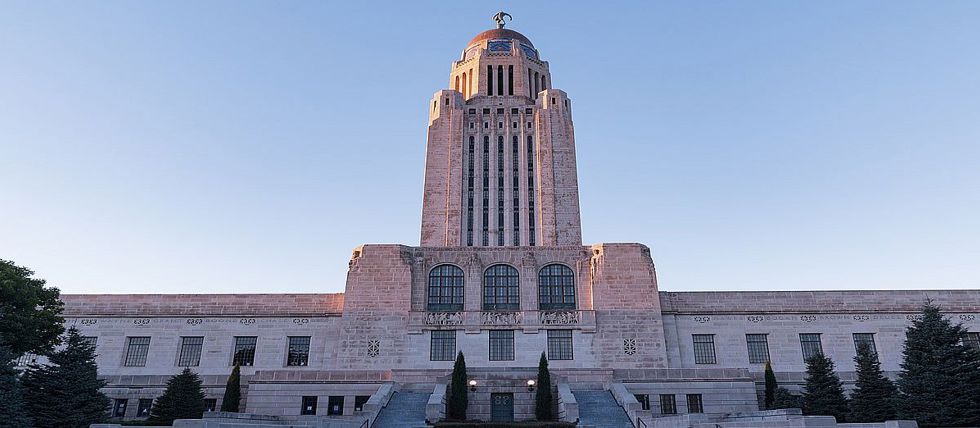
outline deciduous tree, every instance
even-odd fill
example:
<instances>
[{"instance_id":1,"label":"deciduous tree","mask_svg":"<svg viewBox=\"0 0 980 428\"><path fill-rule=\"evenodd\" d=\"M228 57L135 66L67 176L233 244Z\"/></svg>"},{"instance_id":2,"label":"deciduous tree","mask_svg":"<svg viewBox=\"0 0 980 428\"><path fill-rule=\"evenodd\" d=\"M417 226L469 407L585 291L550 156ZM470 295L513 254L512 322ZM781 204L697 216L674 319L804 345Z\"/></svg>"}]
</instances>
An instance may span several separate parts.
<instances>
[{"instance_id":1,"label":"deciduous tree","mask_svg":"<svg viewBox=\"0 0 980 428\"><path fill-rule=\"evenodd\" d=\"M24 267L20 267L10 261L0 259L0 346L5 346L16 356L29 352L40 354L46 354L52 351L64 329L61 314L63 305L59 298L59 289L52 287L46 287L46 281L33 276L34 272Z\"/></svg>"}]
</instances>

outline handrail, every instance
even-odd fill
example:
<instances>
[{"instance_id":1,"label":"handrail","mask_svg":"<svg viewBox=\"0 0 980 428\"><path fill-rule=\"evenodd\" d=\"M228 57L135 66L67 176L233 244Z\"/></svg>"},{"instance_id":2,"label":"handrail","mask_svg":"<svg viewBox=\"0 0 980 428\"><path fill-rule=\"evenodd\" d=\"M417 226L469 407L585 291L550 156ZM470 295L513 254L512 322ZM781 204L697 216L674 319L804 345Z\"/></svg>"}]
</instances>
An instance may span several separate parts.
<instances>
[{"instance_id":1,"label":"handrail","mask_svg":"<svg viewBox=\"0 0 980 428\"><path fill-rule=\"evenodd\" d=\"M369 428L369 423L370 419L365 419L363 423L361 424L359 428Z\"/></svg>"},{"instance_id":2,"label":"handrail","mask_svg":"<svg viewBox=\"0 0 980 428\"><path fill-rule=\"evenodd\" d=\"M637 416L637 419L636 428L647 428L647 424L640 418L642 417Z\"/></svg>"}]
</instances>

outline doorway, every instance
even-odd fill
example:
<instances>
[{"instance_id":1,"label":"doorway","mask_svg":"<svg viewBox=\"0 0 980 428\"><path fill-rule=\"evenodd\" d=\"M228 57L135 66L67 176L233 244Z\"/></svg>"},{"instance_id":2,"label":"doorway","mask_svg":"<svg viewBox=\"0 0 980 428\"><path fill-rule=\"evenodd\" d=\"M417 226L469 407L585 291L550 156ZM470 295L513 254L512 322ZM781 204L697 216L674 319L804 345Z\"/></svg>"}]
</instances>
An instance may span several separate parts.
<instances>
[{"instance_id":1,"label":"doorway","mask_svg":"<svg viewBox=\"0 0 980 428\"><path fill-rule=\"evenodd\" d=\"M491 393L491 421L514 421L514 408L513 393Z\"/></svg>"}]
</instances>

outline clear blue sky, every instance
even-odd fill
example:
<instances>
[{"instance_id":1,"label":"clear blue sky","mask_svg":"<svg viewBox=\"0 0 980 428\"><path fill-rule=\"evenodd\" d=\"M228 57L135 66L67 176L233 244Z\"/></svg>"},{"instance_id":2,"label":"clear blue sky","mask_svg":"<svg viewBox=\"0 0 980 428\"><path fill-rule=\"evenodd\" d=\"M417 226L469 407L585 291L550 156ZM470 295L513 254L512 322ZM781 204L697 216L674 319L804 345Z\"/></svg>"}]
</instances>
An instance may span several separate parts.
<instances>
[{"instance_id":1,"label":"clear blue sky","mask_svg":"<svg viewBox=\"0 0 980 428\"><path fill-rule=\"evenodd\" d=\"M342 292L350 251L360 243L418 243L427 102L434 92L448 86L450 65L473 35L492 26L489 17L501 7L515 16L511 27L527 35L550 63L554 85L574 99L584 236L587 242L641 242L651 247L663 290L742 290L980 288L980 1L863 1L817 2L760 1L596 2L265 2L6 1L0 13L0 257L28 266L67 293Z\"/></svg>"}]
</instances>

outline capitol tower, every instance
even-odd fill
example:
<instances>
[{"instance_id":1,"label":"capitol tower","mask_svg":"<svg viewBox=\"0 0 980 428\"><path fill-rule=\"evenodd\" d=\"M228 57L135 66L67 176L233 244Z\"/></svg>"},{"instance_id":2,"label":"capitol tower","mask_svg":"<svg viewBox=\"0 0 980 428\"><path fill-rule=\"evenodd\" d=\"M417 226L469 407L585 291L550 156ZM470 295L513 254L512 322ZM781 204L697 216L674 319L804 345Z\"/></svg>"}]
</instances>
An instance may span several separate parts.
<instances>
[{"instance_id":1,"label":"capitol tower","mask_svg":"<svg viewBox=\"0 0 980 428\"><path fill-rule=\"evenodd\" d=\"M421 239L422 247L458 246L479 247L581 245L581 235L574 135L570 101L565 93L552 87L552 76L548 66L530 40L519 32L504 27L505 12L496 16L497 28L482 32L469 41L458 60L453 62L448 89L437 92L430 103Z\"/></svg>"}]
</instances>

